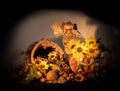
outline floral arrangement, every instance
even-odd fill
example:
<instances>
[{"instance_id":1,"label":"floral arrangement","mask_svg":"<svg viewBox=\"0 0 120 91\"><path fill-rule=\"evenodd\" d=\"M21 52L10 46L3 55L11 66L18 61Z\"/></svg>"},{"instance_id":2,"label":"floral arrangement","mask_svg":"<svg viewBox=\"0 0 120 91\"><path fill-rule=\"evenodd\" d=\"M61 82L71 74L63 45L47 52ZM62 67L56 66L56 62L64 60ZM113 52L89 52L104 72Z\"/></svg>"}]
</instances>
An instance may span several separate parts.
<instances>
[{"instance_id":1,"label":"floral arrangement","mask_svg":"<svg viewBox=\"0 0 120 91\"><path fill-rule=\"evenodd\" d=\"M87 71L93 72L95 68L96 64L95 66L95 63L101 60L101 54L103 51L102 44L97 40L93 37L90 37L85 40L86 41L80 42L80 40L70 39L66 45L65 48L66 55L67 53L69 56L69 61L70 65L72 65L71 68L74 73L83 72L87 73ZM75 61L73 62L73 59ZM72 63L74 63L76 63L74 64Z\"/></svg>"},{"instance_id":2,"label":"floral arrangement","mask_svg":"<svg viewBox=\"0 0 120 91\"><path fill-rule=\"evenodd\" d=\"M19 71L20 74L18 75L22 76L23 79L24 77L24 82L30 82L34 80L35 79L41 81L39 82L52 83L64 83L68 81L76 81L81 82L90 78L94 78L99 76L99 73L105 72L106 68L104 68L111 64L109 64L111 60L111 51L101 43L100 39L96 39L95 37L91 36L84 40L81 40L81 36L80 38L81 33L77 30L77 25L70 22L64 23L57 23L55 22L52 26L53 31L54 29L54 34L58 36L61 35L62 37L62 41L64 48L63 50L58 44L57 44L53 41L47 39L43 39L30 45L22 54L24 54L25 60L25 61L22 65L22 70Z\"/></svg>"}]
</instances>

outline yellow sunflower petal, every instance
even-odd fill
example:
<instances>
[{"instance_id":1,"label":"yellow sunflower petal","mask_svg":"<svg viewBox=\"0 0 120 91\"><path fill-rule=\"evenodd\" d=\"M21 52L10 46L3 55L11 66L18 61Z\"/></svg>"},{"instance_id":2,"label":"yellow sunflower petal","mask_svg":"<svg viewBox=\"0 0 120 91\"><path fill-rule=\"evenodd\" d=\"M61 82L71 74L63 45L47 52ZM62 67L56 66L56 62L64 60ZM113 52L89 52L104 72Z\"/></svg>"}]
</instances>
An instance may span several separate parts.
<instances>
[{"instance_id":1,"label":"yellow sunflower petal","mask_svg":"<svg viewBox=\"0 0 120 91\"><path fill-rule=\"evenodd\" d=\"M97 49L98 49L99 45L98 43L94 43L96 44L92 44L86 47L90 48Z\"/></svg>"},{"instance_id":2,"label":"yellow sunflower petal","mask_svg":"<svg viewBox=\"0 0 120 91\"><path fill-rule=\"evenodd\" d=\"M88 47L88 49L87 54L89 58L93 57L97 57L99 55L100 51L98 48L94 47L94 45L92 45Z\"/></svg>"},{"instance_id":3,"label":"yellow sunflower petal","mask_svg":"<svg viewBox=\"0 0 120 91\"><path fill-rule=\"evenodd\" d=\"M92 44L94 44L98 41L93 37L92 36L88 38L85 40L86 45L88 46Z\"/></svg>"},{"instance_id":4,"label":"yellow sunflower petal","mask_svg":"<svg viewBox=\"0 0 120 91\"><path fill-rule=\"evenodd\" d=\"M56 59L57 55L56 52L53 51L48 54L48 59L53 59L51 60Z\"/></svg>"},{"instance_id":5,"label":"yellow sunflower petal","mask_svg":"<svg viewBox=\"0 0 120 91\"><path fill-rule=\"evenodd\" d=\"M78 59L83 58L84 58L84 55L87 51L87 47L83 44L85 43L81 43L81 44L75 46L72 50L72 56Z\"/></svg>"},{"instance_id":6,"label":"yellow sunflower petal","mask_svg":"<svg viewBox=\"0 0 120 91\"><path fill-rule=\"evenodd\" d=\"M70 39L65 46L65 51L67 54L71 54L71 50L77 45L80 44L80 40Z\"/></svg>"},{"instance_id":7,"label":"yellow sunflower petal","mask_svg":"<svg viewBox=\"0 0 120 91\"><path fill-rule=\"evenodd\" d=\"M49 67L49 66L46 61L41 61L41 65L43 65L42 69L48 69Z\"/></svg>"}]
</instances>

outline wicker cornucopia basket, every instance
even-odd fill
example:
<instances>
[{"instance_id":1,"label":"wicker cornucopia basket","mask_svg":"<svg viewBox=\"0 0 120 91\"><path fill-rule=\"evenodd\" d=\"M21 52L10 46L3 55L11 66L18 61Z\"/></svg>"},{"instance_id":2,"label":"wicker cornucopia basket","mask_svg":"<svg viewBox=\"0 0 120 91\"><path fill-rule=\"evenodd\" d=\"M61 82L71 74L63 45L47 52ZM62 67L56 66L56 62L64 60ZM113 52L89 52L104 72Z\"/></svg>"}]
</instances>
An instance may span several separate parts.
<instances>
[{"instance_id":1,"label":"wicker cornucopia basket","mask_svg":"<svg viewBox=\"0 0 120 91\"><path fill-rule=\"evenodd\" d=\"M36 43L31 52L31 61L32 63L36 63L34 62L34 57L36 57L36 56L41 56L41 57L44 56L45 58L46 54L48 54L50 52L54 50L58 55L59 56L60 60L63 60L65 58L65 54L64 51L62 49L59 45L55 43L54 41L51 40L48 40L48 39L42 39L42 40L40 40L38 43ZM40 51L39 53L36 52ZM47 53L45 54L45 53ZM41 49L40 49L41 48ZM40 52L41 52L41 53ZM40 54L39 54L40 53ZM41 54L41 55L40 55Z\"/></svg>"},{"instance_id":2,"label":"wicker cornucopia basket","mask_svg":"<svg viewBox=\"0 0 120 91\"><path fill-rule=\"evenodd\" d=\"M51 40L46 39L42 39L39 41L35 42L29 46L26 50L26 51L23 52L24 54L25 59L24 64L24 68L23 70L25 74L26 74L25 79L27 79L27 81L33 80L35 77L35 79L39 79L41 82L54 83L63 83L69 80L68 78L71 78L69 77L70 75L68 74L73 72L71 71L68 63L66 59L66 56L64 50L59 46L60 45ZM64 74L67 74L65 77Z\"/></svg>"}]
</instances>

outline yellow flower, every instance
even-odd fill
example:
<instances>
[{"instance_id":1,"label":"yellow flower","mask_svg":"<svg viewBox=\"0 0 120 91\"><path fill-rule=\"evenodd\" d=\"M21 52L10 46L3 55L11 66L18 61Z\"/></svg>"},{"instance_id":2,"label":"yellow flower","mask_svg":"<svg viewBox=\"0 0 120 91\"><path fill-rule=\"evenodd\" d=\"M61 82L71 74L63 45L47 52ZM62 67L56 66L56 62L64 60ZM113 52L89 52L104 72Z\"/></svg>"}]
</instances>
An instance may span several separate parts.
<instances>
[{"instance_id":1,"label":"yellow flower","mask_svg":"<svg viewBox=\"0 0 120 91\"><path fill-rule=\"evenodd\" d=\"M42 60L42 58L40 57L38 57L34 59L35 65L38 67Z\"/></svg>"},{"instance_id":2,"label":"yellow flower","mask_svg":"<svg viewBox=\"0 0 120 91\"><path fill-rule=\"evenodd\" d=\"M35 63L35 65L39 70L39 68L42 69L48 69L49 65L47 63L47 59L41 58L42 57L38 57L34 59Z\"/></svg>"},{"instance_id":3,"label":"yellow flower","mask_svg":"<svg viewBox=\"0 0 120 91\"><path fill-rule=\"evenodd\" d=\"M82 43L80 44L75 46L72 50L72 56L75 58L80 59L84 58L84 53L85 55L88 49L85 45L86 44Z\"/></svg>"},{"instance_id":4,"label":"yellow flower","mask_svg":"<svg viewBox=\"0 0 120 91\"><path fill-rule=\"evenodd\" d=\"M38 66L42 69L48 69L49 67L49 66L46 61L41 61L41 64Z\"/></svg>"},{"instance_id":5,"label":"yellow flower","mask_svg":"<svg viewBox=\"0 0 120 91\"><path fill-rule=\"evenodd\" d=\"M48 59L49 59L53 60L57 58L57 56L56 52L53 51L48 54Z\"/></svg>"},{"instance_id":6,"label":"yellow flower","mask_svg":"<svg viewBox=\"0 0 120 91\"><path fill-rule=\"evenodd\" d=\"M79 40L71 39L66 43L65 47L65 51L67 54L71 54L71 50L77 45L80 45L80 41Z\"/></svg>"},{"instance_id":7,"label":"yellow flower","mask_svg":"<svg viewBox=\"0 0 120 91\"><path fill-rule=\"evenodd\" d=\"M97 44L95 45L97 46L93 45L88 46L88 49L87 54L88 58L95 57L97 57L99 55L100 51L97 47L98 45Z\"/></svg>"},{"instance_id":8,"label":"yellow flower","mask_svg":"<svg viewBox=\"0 0 120 91\"><path fill-rule=\"evenodd\" d=\"M90 37L85 40L85 44L88 46L92 44L92 45L96 44L97 40L93 37Z\"/></svg>"}]
</instances>

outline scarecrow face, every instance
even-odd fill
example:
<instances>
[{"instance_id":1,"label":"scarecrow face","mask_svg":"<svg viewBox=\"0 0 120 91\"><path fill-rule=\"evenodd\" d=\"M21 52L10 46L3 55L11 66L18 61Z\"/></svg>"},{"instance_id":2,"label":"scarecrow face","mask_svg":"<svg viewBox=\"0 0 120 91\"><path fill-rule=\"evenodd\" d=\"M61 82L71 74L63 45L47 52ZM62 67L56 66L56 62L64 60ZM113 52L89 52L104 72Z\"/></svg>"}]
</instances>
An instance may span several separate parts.
<instances>
[{"instance_id":1,"label":"scarecrow face","mask_svg":"<svg viewBox=\"0 0 120 91\"><path fill-rule=\"evenodd\" d=\"M73 28L74 28L74 24L73 24L69 22L67 23L65 23L63 27L63 30L66 35L67 32L67 34L71 32L72 32Z\"/></svg>"}]
</instances>

